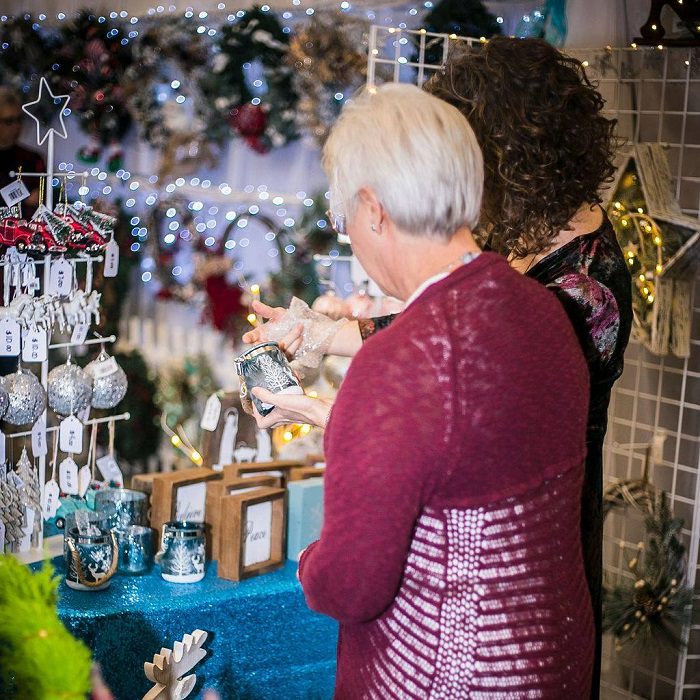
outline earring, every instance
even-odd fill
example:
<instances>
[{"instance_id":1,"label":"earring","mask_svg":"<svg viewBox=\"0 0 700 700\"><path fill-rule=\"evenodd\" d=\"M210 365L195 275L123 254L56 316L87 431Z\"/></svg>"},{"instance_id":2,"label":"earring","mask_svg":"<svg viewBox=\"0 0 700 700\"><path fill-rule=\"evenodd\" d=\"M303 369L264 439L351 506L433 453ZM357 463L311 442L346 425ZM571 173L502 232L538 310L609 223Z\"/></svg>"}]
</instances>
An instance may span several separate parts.
<instances>
[{"instance_id":1,"label":"earring","mask_svg":"<svg viewBox=\"0 0 700 700\"><path fill-rule=\"evenodd\" d=\"M373 223L372 225L371 223L371 230L374 232L378 231L377 230L377 225Z\"/></svg>"}]
</instances>

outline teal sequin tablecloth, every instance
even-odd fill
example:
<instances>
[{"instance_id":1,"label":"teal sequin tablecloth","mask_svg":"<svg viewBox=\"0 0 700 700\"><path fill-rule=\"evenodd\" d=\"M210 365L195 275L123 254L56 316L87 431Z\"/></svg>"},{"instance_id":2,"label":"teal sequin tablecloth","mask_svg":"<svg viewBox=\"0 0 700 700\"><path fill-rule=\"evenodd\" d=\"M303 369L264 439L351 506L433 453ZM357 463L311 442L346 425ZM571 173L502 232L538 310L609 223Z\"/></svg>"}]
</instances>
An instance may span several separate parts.
<instances>
[{"instance_id":1,"label":"teal sequin tablecloth","mask_svg":"<svg viewBox=\"0 0 700 700\"><path fill-rule=\"evenodd\" d=\"M173 584L162 581L157 567L148 575L137 577L116 576L108 589L98 592L80 592L69 589L63 582L60 586L58 612L68 629L87 644L102 667L105 679L118 700L140 700L151 686L143 673L143 664L164 646L172 648L173 642L199 628L210 633L206 643L207 657L194 669L199 681L190 699L196 700L207 687L218 690L223 700L328 700L333 694L337 626L333 621L307 609L296 575L296 562L287 562L283 569L238 583L216 578L216 563L209 563L204 581L193 584ZM57 571L63 572L63 561L55 560Z\"/></svg>"}]
</instances>

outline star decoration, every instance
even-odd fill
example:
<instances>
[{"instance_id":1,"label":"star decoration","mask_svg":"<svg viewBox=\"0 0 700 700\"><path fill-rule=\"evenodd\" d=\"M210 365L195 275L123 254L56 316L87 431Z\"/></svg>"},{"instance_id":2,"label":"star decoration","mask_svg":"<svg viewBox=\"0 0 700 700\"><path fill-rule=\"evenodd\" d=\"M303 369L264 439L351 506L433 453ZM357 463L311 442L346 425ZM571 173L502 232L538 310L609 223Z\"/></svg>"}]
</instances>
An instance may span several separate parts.
<instances>
[{"instance_id":1,"label":"star decoration","mask_svg":"<svg viewBox=\"0 0 700 700\"><path fill-rule=\"evenodd\" d=\"M68 138L63 118L65 109L66 109L70 99L69 95L54 95L51 90L45 78L43 76L40 81L38 98L34 101L21 106L23 111L36 121L37 129L37 142L39 146L44 142L50 133L54 133L64 139ZM53 109L58 112L49 120L48 125L43 123L39 115L42 111L48 113ZM57 115L60 126L60 131L51 126ZM40 110L38 107L43 101L45 108ZM54 106L46 108L46 102ZM44 132L42 136L42 129Z\"/></svg>"}]
</instances>

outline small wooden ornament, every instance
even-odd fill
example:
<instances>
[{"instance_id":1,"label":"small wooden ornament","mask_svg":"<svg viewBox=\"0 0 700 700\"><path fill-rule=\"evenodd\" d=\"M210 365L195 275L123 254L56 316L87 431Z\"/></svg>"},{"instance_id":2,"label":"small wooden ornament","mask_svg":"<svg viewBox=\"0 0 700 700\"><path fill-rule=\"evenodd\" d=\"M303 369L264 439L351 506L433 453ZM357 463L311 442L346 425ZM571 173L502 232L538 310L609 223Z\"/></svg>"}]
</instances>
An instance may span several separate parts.
<instances>
[{"instance_id":1,"label":"small wooden ornament","mask_svg":"<svg viewBox=\"0 0 700 700\"><path fill-rule=\"evenodd\" d=\"M305 463L297 460L278 460L267 462L255 462L237 463L224 466L223 473L227 475L227 478L249 478L253 476L272 476L280 478L283 489L289 480L289 473L293 469L305 466Z\"/></svg>"},{"instance_id":2,"label":"small wooden ornament","mask_svg":"<svg viewBox=\"0 0 700 700\"><path fill-rule=\"evenodd\" d=\"M286 507L287 495L286 489L268 488L261 488L239 494L235 493L222 497L222 523L220 531L221 543L218 566L218 576L230 580L237 581L271 571L282 566L285 558ZM261 536L269 540L269 556L262 560L247 564L247 548L259 544ZM257 530L252 517L252 509L269 502L271 504L270 513L270 521L264 525L264 531Z\"/></svg>"},{"instance_id":3,"label":"small wooden ornament","mask_svg":"<svg viewBox=\"0 0 700 700\"><path fill-rule=\"evenodd\" d=\"M142 700L183 700L189 696L196 683L196 674L185 675L190 671L206 656L206 651L202 647L208 636L207 632L198 629L191 634L186 634L181 642L176 640L172 650L165 648L161 648L160 653L154 655L152 663L144 662L144 671L147 678L155 684Z\"/></svg>"},{"instance_id":4,"label":"small wooden ornament","mask_svg":"<svg viewBox=\"0 0 700 700\"><path fill-rule=\"evenodd\" d=\"M248 490L252 488L269 487L277 488L281 487L281 478L271 476L263 476L248 478L230 477L225 474L222 480L209 483L207 487L206 506L206 520L211 537L207 539L207 545L211 542L211 547L207 547L207 558L218 562L220 549L220 538L222 514L222 497L241 490Z\"/></svg>"},{"instance_id":5,"label":"small wooden ornament","mask_svg":"<svg viewBox=\"0 0 700 700\"><path fill-rule=\"evenodd\" d=\"M314 478L323 477L325 473L325 467L320 467L307 466L290 469L288 481L291 482Z\"/></svg>"}]
</instances>

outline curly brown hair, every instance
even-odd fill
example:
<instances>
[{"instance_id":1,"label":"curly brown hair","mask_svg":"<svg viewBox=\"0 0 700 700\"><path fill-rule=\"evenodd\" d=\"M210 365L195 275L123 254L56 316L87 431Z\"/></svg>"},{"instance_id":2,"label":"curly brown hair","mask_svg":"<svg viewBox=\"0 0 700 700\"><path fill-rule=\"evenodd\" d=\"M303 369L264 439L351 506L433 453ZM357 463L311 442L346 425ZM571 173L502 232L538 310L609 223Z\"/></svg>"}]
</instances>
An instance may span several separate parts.
<instances>
[{"instance_id":1,"label":"curly brown hair","mask_svg":"<svg viewBox=\"0 0 700 700\"><path fill-rule=\"evenodd\" d=\"M480 238L494 251L504 255L521 258L548 250L561 230L565 229L579 208L586 203L601 203L598 188L614 174L613 158L617 143L614 134L616 122L601 116L604 100L586 76L581 62L563 54L543 40L494 37L485 44L469 48L454 48L445 67L426 84L426 90L457 107L467 118L483 151L485 177Z\"/></svg>"}]
</instances>

